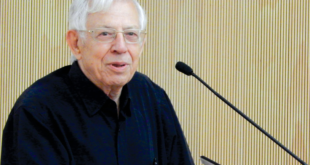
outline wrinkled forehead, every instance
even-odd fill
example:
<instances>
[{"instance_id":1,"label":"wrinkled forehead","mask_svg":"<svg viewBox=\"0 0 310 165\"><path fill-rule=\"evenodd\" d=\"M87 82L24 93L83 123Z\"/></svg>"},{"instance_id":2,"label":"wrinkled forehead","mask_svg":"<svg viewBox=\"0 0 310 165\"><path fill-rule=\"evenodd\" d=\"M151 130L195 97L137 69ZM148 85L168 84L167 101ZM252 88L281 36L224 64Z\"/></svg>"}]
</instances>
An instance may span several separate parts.
<instances>
[{"instance_id":1,"label":"wrinkled forehead","mask_svg":"<svg viewBox=\"0 0 310 165\"><path fill-rule=\"evenodd\" d=\"M135 5L138 5L136 1L134 0L89 0L88 3L88 13L105 12L109 10L113 4L118 3L123 3L134 4L134 5L137 11L138 9L139 8Z\"/></svg>"},{"instance_id":2,"label":"wrinkled forehead","mask_svg":"<svg viewBox=\"0 0 310 165\"><path fill-rule=\"evenodd\" d=\"M140 28L139 21L139 14L137 9L134 3L130 0L116 0L111 3L111 5L106 10L100 11L93 13L89 13L88 15L87 22L86 24L87 28L98 28L102 27L119 28L125 29L132 28Z\"/></svg>"}]
</instances>

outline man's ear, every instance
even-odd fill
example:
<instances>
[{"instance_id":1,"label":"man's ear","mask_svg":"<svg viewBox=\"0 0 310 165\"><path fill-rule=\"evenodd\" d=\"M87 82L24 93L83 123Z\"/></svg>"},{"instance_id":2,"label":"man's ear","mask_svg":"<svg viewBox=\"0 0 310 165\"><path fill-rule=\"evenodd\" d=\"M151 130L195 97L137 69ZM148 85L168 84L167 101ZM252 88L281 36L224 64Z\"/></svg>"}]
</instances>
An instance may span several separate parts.
<instances>
[{"instance_id":1,"label":"man's ear","mask_svg":"<svg viewBox=\"0 0 310 165\"><path fill-rule=\"evenodd\" d=\"M81 59L81 51L78 45L78 42L80 38L79 39L79 35L77 31L75 30L69 30L68 32L67 30L66 36L66 40L69 47L72 53L75 57L77 60Z\"/></svg>"},{"instance_id":2,"label":"man's ear","mask_svg":"<svg viewBox=\"0 0 310 165\"><path fill-rule=\"evenodd\" d=\"M142 46L144 46L146 42L147 38L147 36L145 36L143 41Z\"/></svg>"},{"instance_id":3,"label":"man's ear","mask_svg":"<svg viewBox=\"0 0 310 165\"><path fill-rule=\"evenodd\" d=\"M141 44L141 52L140 50L139 56L141 56L142 52L143 52L145 43L146 43L147 38L146 35L142 43Z\"/></svg>"}]
</instances>

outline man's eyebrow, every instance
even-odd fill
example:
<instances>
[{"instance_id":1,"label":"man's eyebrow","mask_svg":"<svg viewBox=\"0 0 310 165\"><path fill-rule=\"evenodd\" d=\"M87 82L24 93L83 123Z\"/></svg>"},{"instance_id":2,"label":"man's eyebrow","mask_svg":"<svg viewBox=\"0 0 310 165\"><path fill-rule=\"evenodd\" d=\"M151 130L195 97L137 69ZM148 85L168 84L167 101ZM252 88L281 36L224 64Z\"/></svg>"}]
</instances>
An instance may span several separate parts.
<instances>
[{"instance_id":1,"label":"man's eyebrow","mask_svg":"<svg viewBox=\"0 0 310 165\"><path fill-rule=\"evenodd\" d=\"M114 29L113 27L105 25L99 27L101 28L105 28Z\"/></svg>"},{"instance_id":2,"label":"man's eyebrow","mask_svg":"<svg viewBox=\"0 0 310 165\"><path fill-rule=\"evenodd\" d=\"M128 26L124 28L122 29L139 29L139 27L137 26Z\"/></svg>"},{"instance_id":3,"label":"man's eyebrow","mask_svg":"<svg viewBox=\"0 0 310 165\"><path fill-rule=\"evenodd\" d=\"M136 25L132 26L128 26L122 28L124 29L139 29L139 26L134 26ZM102 25L104 26L100 26L100 28L106 28L110 29L114 29L116 28L106 25Z\"/></svg>"}]
</instances>

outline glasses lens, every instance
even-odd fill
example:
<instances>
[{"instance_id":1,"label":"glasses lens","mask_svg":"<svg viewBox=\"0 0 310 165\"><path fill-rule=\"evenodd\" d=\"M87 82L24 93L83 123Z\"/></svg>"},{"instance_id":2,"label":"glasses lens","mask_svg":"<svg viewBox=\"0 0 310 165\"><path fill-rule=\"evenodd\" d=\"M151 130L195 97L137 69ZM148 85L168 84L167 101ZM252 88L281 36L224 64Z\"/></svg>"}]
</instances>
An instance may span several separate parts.
<instances>
[{"instance_id":1,"label":"glasses lens","mask_svg":"<svg viewBox=\"0 0 310 165\"><path fill-rule=\"evenodd\" d=\"M140 34L141 36L140 30L132 29L128 30L125 30L124 32L124 36L128 43L129 42L133 43L135 42L139 42L140 40Z\"/></svg>"},{"instance_id":2,"label":"glasses lens","mask_svg":"<svg viewBox=\"0 0 310 165\"><path fill-rule=\"evenodd\" d=\"M95 29L92 31L92 35L97 41L105 43L107 43L111 42L115 39L116 35L116 33L123 33L124 38L127 43L136 43L140 42L142 38L143 38L145 34L138 29L129 29L122 32L118 32L113 29L105 28L97 28L99 29Z\"/></svg>"},{"instance_id":3,"label":"glasses lens","mask_svg":"<svg viewBox=\"0 0 310 165\"><path fill-rule=\"evenodd\" d=\"M110 42L114 40L115 34L115 30L111 29L107 29L101 28L103 29L95 29L93 32L93 37L97 39L98 41L105 42Z\"/></svg>"}]
</instances>

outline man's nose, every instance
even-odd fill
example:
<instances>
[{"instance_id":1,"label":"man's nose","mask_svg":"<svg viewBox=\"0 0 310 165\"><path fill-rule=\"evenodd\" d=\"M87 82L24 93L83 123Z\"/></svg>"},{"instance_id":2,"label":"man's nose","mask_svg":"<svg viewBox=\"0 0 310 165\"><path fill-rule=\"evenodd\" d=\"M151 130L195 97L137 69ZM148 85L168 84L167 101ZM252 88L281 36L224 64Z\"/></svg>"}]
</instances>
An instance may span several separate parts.
<instances>
[{"instance_id":1,"label":"man's nose","mask_svg":"<svg viewBox=\"0 0 310 165\"><path fill-rule=\"evenodd\" d=\"M126 44L125 39L123 35L123 33L117 33L115 37L115 40L113 41L112 50L113 52L121 54L122 53L128 52L127 51L128 49Z\"/></svg>"}]
</instances>

